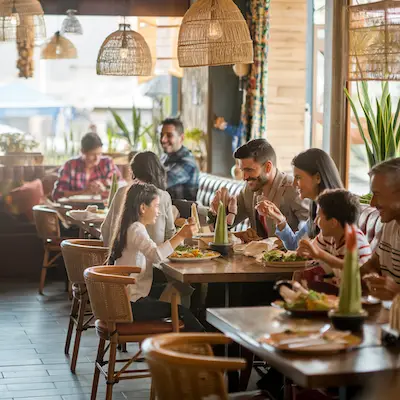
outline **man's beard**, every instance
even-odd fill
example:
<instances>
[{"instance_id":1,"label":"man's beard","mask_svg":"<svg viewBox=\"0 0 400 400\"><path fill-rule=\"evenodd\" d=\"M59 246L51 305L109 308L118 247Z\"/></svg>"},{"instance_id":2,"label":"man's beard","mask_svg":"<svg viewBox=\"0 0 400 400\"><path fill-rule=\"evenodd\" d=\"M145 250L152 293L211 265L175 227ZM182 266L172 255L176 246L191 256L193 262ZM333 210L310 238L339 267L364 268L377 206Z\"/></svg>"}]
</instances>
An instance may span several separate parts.
<instances>
[{"instance_id":1,"label":"man's beard","mask_svg":"<svg viewBox=\"0 0 400 400\"><path fill-rule=\"evenodd\" d=\"M255 182L256 184L257 185L253 188L250 189L254 192L257 192L261 190L268 182L269 181L268 176L268 174L261 173L257 178L249 178L245 181L250 182Z\"/></svg>"}]
</instances>

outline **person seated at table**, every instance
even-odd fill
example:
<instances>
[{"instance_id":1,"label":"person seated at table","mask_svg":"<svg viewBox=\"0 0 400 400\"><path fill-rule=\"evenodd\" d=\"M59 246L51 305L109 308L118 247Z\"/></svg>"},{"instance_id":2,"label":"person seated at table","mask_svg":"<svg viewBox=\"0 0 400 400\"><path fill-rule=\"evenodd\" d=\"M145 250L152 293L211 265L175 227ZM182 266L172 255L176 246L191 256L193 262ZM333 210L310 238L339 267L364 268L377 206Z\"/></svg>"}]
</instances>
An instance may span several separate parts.
<instances>
[{"instance_id":1,"label":"person seated at table","mask_svg":"<svg viewBox=\"0 0 400 400\"><path fill-rule=\"evenodd\" d=\"M196 201L199 184L199 170L195 158L189 149L183 145L184 137L184 130L182 122L176 118L166 118L162 123L161 135L160 140L164 152L161 161L167 173L167 191L170 193L172 200L183 200Z\"/></svg>"},{"instance_id":2,"label":"person seated at table","mask_svg":"<svg viewBox=\"0 0 400 400\"><path fill-rule=\"evenodd\" d=\"M264 238L275 235L275 220L257 213L255 206L263 198L267 199L276 206L283 220L287 221L291 229L295 230L306 221L308 214L307 208L308 202L300 199L299 194L293 186L293 178L277 169L275 151L267 140L261 138L251 140L237 149L233 157L239 161L240 168L243 172L243 177L246 182L246 186L237 197L229 195L227 217L228 223L234 226L249 218L251 227L257 231L258 236ZM222 191L218 189L211 203L209 215L209 222L214 224L219 204L223 195Z\"/></svg>"},{"instance_id":3,"label":"person seated at table","mask_svg":"<svg viewBox=\"0 0 400 400\"><path fill-rule=\"evenodd\" d=\"M379 211L383 227L379 245L372 257L361 268L361 274L365 276L364 280L366 281L372 295L383 300L392 300L400 291L400 158L395 158L388 161L383 162L373 167L369 173L371 180L371 191L372 193L371 206L376 207Z\"/></svg>"},{"instance_id":4,"label":"person seated at table","mask_svg":"<svg viewBox=\"0 0 400 400\"><path fill-rule=\"evenodd\" d=\"M160 244L169 239L174 235L176 231L174 221L171 198L169 194L166 190L166 174L165 170L156 154L148 151L138 153L131 159L130 166L132 173L133 183L147 183L155 185L158 190L158 194L160 198L160 211L155 224L148 225L146 228L150 237L156 244ZM113 199L106 217L101 227L102 240L107 247L110 243L114 230L115 232L118 216L123 209L123 206L129 186L119 188Z\"/></svg>"},{"instance_id":5,"label":"person seated at table","mask_svg":"<svg viewBox=\"0 0 400 400\"><path fill-rule=\"evenodd\" d=\"M332 190L326 190L320 194L316 200L318 207L317 212L316 223L320 231L318 235L314 240L304 239L300 240L297 252L300 256L320 261L327 275L334 275L336 284L340 279L341 271L344 267L345 245L345 229L346 225L353 225L357 223L360 212L360 204L358 196L355 195L344 189L334 189ZM370 259L372 252L369 244L361 229L356 229L357 239L358 254L360 266Z\"/></svg>"},{"instance_id":6,"label":"person seated at table","mask_svg":"<svg viewBox=\"0 0 400 400\"><path fill-rule=\"evenodd\" d=\"M171 317L171 307L170 303L159 301L149 296L153 281L153 263L159 263L173 253L175 248L184 242L185 238L191 238L197 229L194 219L190 218L187 224L182 227L173 237L158 246L150 237L146 229L147 226L155 223L160 212L160 202L159 191L154 185L143 183L135 183L128 189L122 213L117 224L117 228L111 243L108 263L116 265L138 266L143 270L138 274L132 274L136 279L136 283L129 286L133 316L136 321L157 320ZM204 328L188 309L179 305L179 313L185 325L185 331L203 332Z\"/></svg>"},{"instance_id":7,"label":"person seated at table","mask_svg":"<svg viewBox=\"0 0 400 400\"><path fill-rule=\"evenodd\" d=\"M270 199L263 201L255 206L259 214L267 219L275 222L276 228L275 234L281 239L285 247L289 250L296 250L300 239L306 236L313 239L318 234L319 230L315 223L317 206L315 201L319 194L326 189L344 188L336 166L331 157L321 149L311 148L295 156L292 161L294 176L294 185L297 189L301 199L310 199L309 215L307 222L301 226L299 230L294 229L292 224L283 211L282 207L278 207L277 202Z\"/></svg>"},{"instance_id":8,"label":"person seated at table","mask_svg":"<svg viewBox=\"0 0 400 400\"><path fill-rule=\"evenodd\" d=\"M111 158L102 156L102 142L100 138L96 133L91 132L84 135L81 140L81 155L67 161L59 171L59 175L54 187L52 196L55 201L62 197L69 197L75 195L99 195L106 196L114 173L118 175L118 180L122 179L121 174Z\"/></svg>"}]
</instances>

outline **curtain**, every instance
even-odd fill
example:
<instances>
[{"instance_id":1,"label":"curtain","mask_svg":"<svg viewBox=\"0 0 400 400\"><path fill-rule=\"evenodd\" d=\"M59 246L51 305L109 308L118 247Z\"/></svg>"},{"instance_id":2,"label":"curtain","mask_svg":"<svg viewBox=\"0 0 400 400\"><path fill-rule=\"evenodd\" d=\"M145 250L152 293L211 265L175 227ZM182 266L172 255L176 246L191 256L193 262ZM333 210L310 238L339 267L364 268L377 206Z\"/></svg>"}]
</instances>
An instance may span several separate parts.
<instances>
[{"instance_id":1,"label":"curtain","mask_svg":"<svg viewBox=\"0 0 400 400\"><path fill-rule=\"evenodd\" d=\"M270 0L247 0L247 19L254 47L254 62L251 66L251 70L248 78L246 92L246 97L242 107L242 121L245 141L256 138L266 136L266 119L267 97L268 71L267 57L268 53L269 31L269 16Z\"/></svg>"}]
</instances>

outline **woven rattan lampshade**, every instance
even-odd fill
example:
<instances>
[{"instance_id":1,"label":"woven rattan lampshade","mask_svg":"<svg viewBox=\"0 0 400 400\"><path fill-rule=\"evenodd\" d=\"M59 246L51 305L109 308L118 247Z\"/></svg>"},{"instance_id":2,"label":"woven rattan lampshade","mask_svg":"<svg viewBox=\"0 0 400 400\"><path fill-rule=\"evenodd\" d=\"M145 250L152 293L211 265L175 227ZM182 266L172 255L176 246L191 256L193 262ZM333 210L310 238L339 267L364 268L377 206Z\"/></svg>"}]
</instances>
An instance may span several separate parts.
<instances>
[{"instance_id":1,"label":"woven rattan lampshade","mask_svg":"<svg viewBox=\"0 0 400 400\"><path fill-rule=\"evenodd\" d=\"M241 12L232 0L197 0L184 15L179 33L178 44L178 58L180 67L188 67L209 66L226 65L240 63L248 64L253 62L253 44L247 24Z\"/></svg>"},{"instance_id":2,"label":"woven rattan lampshade","mask_svg":"<svg viewBox=\"0 0 400 400\"><path fill-rule=\"evenodd\" d=\"M60 32L56 32L52 37L43 47L41 54L41 59L72 59L77 58L77 51L75 47L71 41L61 35Z\"/></svg>"},{"instance_id":3,"label":"woven rattan lampshade","mask_svg":"<svg viewBox=\"0 0 400 400\"><path fill-rule=\"evenodd\" d=\"M110 34L104 41L99 51L96 70L98 75L129 76L144 76L151 75L152 71L152 61L150 49L145 40L140 34L132 30L129 24L120 24L118 30Z\"/></svg>"},{"instance_id":4,"label":"woven rattan lampshade","mask_svg":"<svg viewBox=\"0 0 400 400\"><path fill-rule=\"evenodd\" d=\"M61 32L61 34L67 33L81 35L83 34L83 30L80 22L76 16L76 10L67 10L67 16L62 23Z\"/></svg>"},{"instance_id":5,"label":"woven rattan lampshade","mask_svg":"<svg viewBox=\"0 0 400 400\"><path fill-rule=\"evenodd\" d=\"M350 81L365 80L400 80L400 0L385 0L377 2L352 6L349 7L349 74L348 78Z\"/></svg>"},{"instance_id":6,"label":"woven rattan lampshade","mask_svg":"<svg viewBox=\"0 0 400 400\"><path fill-rule=\"evenodd\" d=\"M42 40L46 38L46 31L43 10L40 4L37 0L0 0L0 41L12 41L16 40L21 41L31 39L32 31L32 27L34 30L34 40ZM18 27L18 36L17 33L17 25Z\"/></svg>"}]
</instances>

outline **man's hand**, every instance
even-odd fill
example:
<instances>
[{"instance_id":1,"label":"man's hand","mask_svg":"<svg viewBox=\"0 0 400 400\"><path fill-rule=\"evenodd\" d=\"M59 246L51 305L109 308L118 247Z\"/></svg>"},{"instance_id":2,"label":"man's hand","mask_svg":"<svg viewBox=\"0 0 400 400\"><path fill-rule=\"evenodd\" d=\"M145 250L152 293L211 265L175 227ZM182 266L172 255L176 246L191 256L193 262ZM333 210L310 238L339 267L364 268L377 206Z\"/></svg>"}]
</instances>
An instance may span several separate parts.
<instances>
[{"instance_id":1,"label":"man's hand","mask_svg":"<svg viewBox=\"0 0 400 400\"><path fill-rule=\"evenodd\" d=\"M264 200L256 204L256 209L259 214L268 218L272 219L277 225L282 223L286 221L286 219L277 206L272 202L268 200Z\"/></svg>"},{"instance_id":2,"label":"man's hand","mask_svg":"<svg viewBox=\"0 0 400 400\"><path fill-rule=\"evenodd\" d=\"M107 190L104 184L100 181L96 180L97 181L92 181L88 184L87 191L88 193L98 195L96 194L100 194L106 191Z\"/></svg>"},{"instance_id":3,"label":"man's hand","mask_svg":"<svg viewBox=\"0 0 400 400\"><path fill-rule=\"evenodd\" d=\"M368 288L371 295L382 300L392 300L400 291L400 286L394 280L394 279L389 276L379 276L376 274L370 274L364 276L363 281L366 282Z\"/></svg>"},{"instance_id":4,"label":"man's hand","mask_svg":"<svg viewBox=\"0 0 400 400\"><path fill-rule=\"evenodd\" d=\"M298 250L297 248L297 253L299 256L311 259L319 259L320 257L321 250L311 241L307 239L302 239L301 241L300 239Z\"/></svg>"},{"instance_id":5,"label":"man's hand","mask_svg":"<svg viewBox=\"0 0 400 400\"><path fill-rule=\"evenodd\" d=\"M220 130L225 130L227 126L227 122L225 121L224 117L217 117L214 124L214 127Z\"/></svg>"},{"instance_id":6,"label":"man's hand","mask_svg":"<svg viewBox=\"0 0 400 400\"><path fill-rule=\"evenodd\" d=\"M189 217L191 218L188 218L188 223L184 225L178 233L183 239L190 238L192 238L194 234L198 233L198 229L194 218L193 217Z\"/></svg>"},{"instance_id":7,"label":"man's hand","mask_svg":"<svg viewBox=\"0 0 400 400\"><path fill-rule=\"evenodd\" d=\"M235 196L231 196L226 188L221 188L216 192L214 197L210 205L210 211L215 215L217 214L218 208L221 201L228 211L227 214L227 224L232 225L234 221L235 217L237 213L237 199Z\"/></svg>"}]
</instances>

